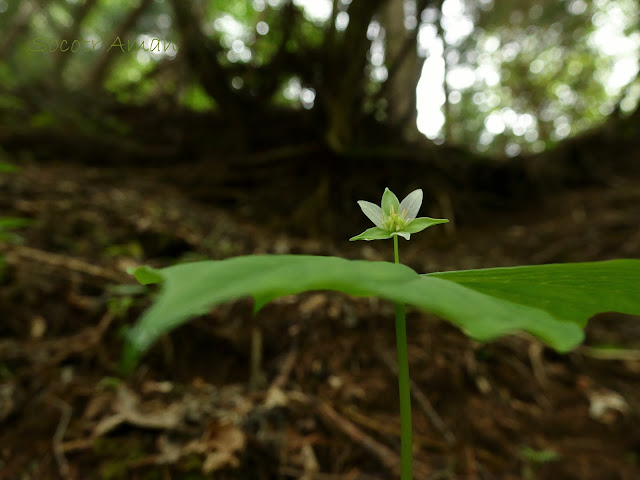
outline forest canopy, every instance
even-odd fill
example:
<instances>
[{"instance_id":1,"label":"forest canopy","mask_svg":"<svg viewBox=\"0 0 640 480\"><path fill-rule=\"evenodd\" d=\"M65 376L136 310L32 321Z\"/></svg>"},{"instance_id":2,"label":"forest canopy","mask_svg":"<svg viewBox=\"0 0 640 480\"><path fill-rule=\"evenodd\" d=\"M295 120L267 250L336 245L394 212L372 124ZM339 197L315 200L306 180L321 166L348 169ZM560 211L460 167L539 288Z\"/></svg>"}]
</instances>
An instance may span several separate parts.
<instances>
[{"instance_id":1,"label":"forest canopy","mask_svg":"<svg viewBox=\"0 0 640 480\"><path fill-rule=\"evenodd\" d=\"M141 0L133 3L120 0L0 0L0 119L5 126L19 118L28 127L47 127L63 122L82 123L51 103L34 101L45 90L65 98L100 95L126 105L153 105L166 109L184 108L236 118L241 110L255 115L269 108L309 113L323 124L322 137L334 151L345 151L367 140L367 124L383 124L414 138L418 130L437 143L446 142L495 156L542 151L560 141L601 124L611 115L628 115L637 109L640 93L638 70L640 7L634 0L540 0L529 2L479 0L224 0Z\"/></svg>"}]
</instances>

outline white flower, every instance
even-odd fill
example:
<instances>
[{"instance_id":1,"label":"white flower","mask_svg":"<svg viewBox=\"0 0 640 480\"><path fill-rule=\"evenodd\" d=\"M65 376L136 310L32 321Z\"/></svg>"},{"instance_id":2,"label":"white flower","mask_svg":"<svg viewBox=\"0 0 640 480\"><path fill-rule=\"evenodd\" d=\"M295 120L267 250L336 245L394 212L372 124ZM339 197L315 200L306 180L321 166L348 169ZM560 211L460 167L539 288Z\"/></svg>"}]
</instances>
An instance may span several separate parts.
<instances>
[{"instance_id":1,"label":"white flower","mask_svg":"<svg viewBox=\"0 0 640 480\"><path fill-rule=\"evenodd\" d=\"M448 219L435 219L427 217L416 218L423 199L423 193L421 189L414 190L400 202L394 193L386 188L382 198L381 207L370 202L361 200L358 203L363 212L376 226L350 239L350 241L359 240L367 240L388 239L395 235L403 237L409 241L411 234L419 232L435 224L448 223Z\"/></svg>"}]
</instances>

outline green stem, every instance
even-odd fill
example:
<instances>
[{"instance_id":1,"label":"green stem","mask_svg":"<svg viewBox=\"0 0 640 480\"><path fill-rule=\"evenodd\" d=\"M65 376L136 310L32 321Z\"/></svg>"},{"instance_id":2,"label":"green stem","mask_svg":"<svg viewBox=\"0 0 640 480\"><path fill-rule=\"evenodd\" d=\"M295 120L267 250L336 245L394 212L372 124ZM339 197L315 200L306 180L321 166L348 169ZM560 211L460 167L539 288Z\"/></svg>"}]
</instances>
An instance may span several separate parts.
<instances>
[{"instance_id":1,"label":"green stem","mask_svg":"<svg viewBox=\"0 0 640 480\"><path fill-rule=\"evenodd\" d=\"M412 480L412 433L411 400L408 356L406 326L405 306L401 303L395 303L396 327L396 336L398 360L398 379L400 406L401 428L401 480ZM398 244L398 236L394 236L394 257L395 263L399 263Z\"/></svg>"}]
</instances>

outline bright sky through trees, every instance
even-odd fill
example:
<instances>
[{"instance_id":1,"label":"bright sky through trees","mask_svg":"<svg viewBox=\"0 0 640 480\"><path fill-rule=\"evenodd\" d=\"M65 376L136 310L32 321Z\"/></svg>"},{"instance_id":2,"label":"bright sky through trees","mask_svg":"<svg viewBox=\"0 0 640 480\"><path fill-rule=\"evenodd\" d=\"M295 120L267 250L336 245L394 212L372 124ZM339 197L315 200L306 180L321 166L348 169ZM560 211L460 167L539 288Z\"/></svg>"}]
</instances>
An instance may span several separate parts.
<instances>
[{"instance_id":1,"label":"bright sky through trees","mask_svg":"<svg viewBox=\"0 0 640 480\"><path fill-rule=\"evenodd\" d=\"M477 140L478 150L487 150L497 136L508 133L519 137L535 151L545 149L545 144L540 138L538 112L512 106L502 94L502 68L520 55L532 37L546 35L545 30L535 24L542 13L544 2L534 3L520 11L513 11L510 20L519 36L508 43L492 32L481 32L472 55L461 46L475 30L473 13L463 0L445 0L442 6L442 19L436 9L427 9L422 16L418 40L420 51L426 58L417 90L418 128L423 134L437 142L443 141L445 92L444 77L446 72L449 104L455 105L460 102L465 91L474 91L473 100L484 117ZM596 60L596 71L593 77L603 88L608 97L615 100L638 74L638 52L640 48L640 33L626 34L638 14L638 6L631 0L595 0L590 6L583 0L563 0L565 17L577 16L594 11L590 19L594 29L586 38L587 48L605 61ZM570 109L577 104L579 93L558 79L552 92L556 103L542 109L542 114L554 119L551 139L557 141L592 126L593 119L578 119L562 112L562 107ZM547 46L548 52L541 51L528 65L531 77L543 76L567 59L568 51ZM311 21L324 22L330 17L332 5L331 0L293 0L302 7ZM622 111L631 111L636 105L640 96L640 84L621 100ZM508 155L515 155L521 152L521 145L512 141L505 144L504 149ZM579 75L583 67L576 59L569 67L569 75ZM614 103L606 102L599 106L599 114L603 116L611 112ZM480 0L477 4L481 10L489 11L493 8L493 0ZM376 72L385 66L374 63L373 47L380 51L380 44L372 47L373 78L377 78ZM550 26L561 30L563 26L558 23ZM466 62L470 56L476 60ZM507 24L500 32L509 29ZM442 30L438 31L439 22Z\"/></svg>"},{"instance_id":2,"label":"bright sky through trees","mask_svg":"<svg viewBox=\"0 0 640 480\"><path fill-rule=\"evenodd\" d=\"M587 40L590 47L604 56L613 57L613 68L608 72L602 72L597 79L602 82L608 95L615 96L638 74L638 51L640 47L640 35L636 32L630 36L624 33L631 20L624 6L625 1L619 2L603 0L595 0L594 5L597 10L591 20L596 28ZM445 119L442 109L445 100L443 83L445 72L444 47L434 22L424 22L419 37L420 48L427 54L417 91L418 129L428 137L435 140L440 140ZM474 69L467 65L450 66L447 76L450 102L455 103L459 98L459 91L469 88L480 80L490 87L498 85L501 81L499 61L488 61ZM453 47L448 53L455 59L455 49L473 30L473 21L462 0L445 0L442 7L442 23L447 45ZM505 129L506 124L514 121L531 125L531 115L526 113L515 118L513 110L503 109L502 114L491 113L484 119L485 132L491 135L501 134ZM500 40L495 36L490 36L477 46L489 54L494 54L500 46ZM583 14L587 7L583 0L566 1L567 15ZM545 68L543 60L535 60L529 69L534 73ZM558 130L560 138L569 133L566 122ZM529 11L530 16L535 16L535 5ZM489 7L491 2L486 0L482 2ZM636 105L629 105L628 111Z\"/></svg>"}]
</instances>

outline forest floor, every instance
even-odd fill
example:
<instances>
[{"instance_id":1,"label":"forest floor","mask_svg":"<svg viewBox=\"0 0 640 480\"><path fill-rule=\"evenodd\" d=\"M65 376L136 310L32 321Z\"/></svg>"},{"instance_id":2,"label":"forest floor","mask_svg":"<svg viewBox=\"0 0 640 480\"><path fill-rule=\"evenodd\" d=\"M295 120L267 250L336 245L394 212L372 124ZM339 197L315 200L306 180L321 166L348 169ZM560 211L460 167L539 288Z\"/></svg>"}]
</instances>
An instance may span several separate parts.
<instances>
[{"instance_id":1,"label":"forest floor","mask_svg":"<svg viewBox=\"0 0 640 480\"><path fill-rule=\"evenodd\" d=\"M373 299L354 298L331 292L313 292L272 302L253 318L249 299L222 306L174 331L152 348L129 379L117 376L123 333L149 304L150 288L137 286L125 269L141 264L166 265L178 258L184 261L258 253L301 253L384 260L391 257L389 242L355 242L294 238L197 202L154 178L153 172L25 163L18 173L0 176L0 216L30 218L34 223L17 231L16 241L0 246L5 260L0 285L0 480L117 479L398 479L399 426L392 305ZM515 335L485 344L470 340L450 324L420 312L408 310L409 350L413 394L416 479L640 479L640 322L634 317L603 313L590 321L585 344L565 356L554 352L528 336ZM518 213L496 213L479 226L435 227L402 243L401 260L421 272L499 266L640 257L640 191L637 181L619 178L606 187L577 189L555 194ZM355 235L367 226L365 217L352 228Z\"/></svg>"}]
</instances>

